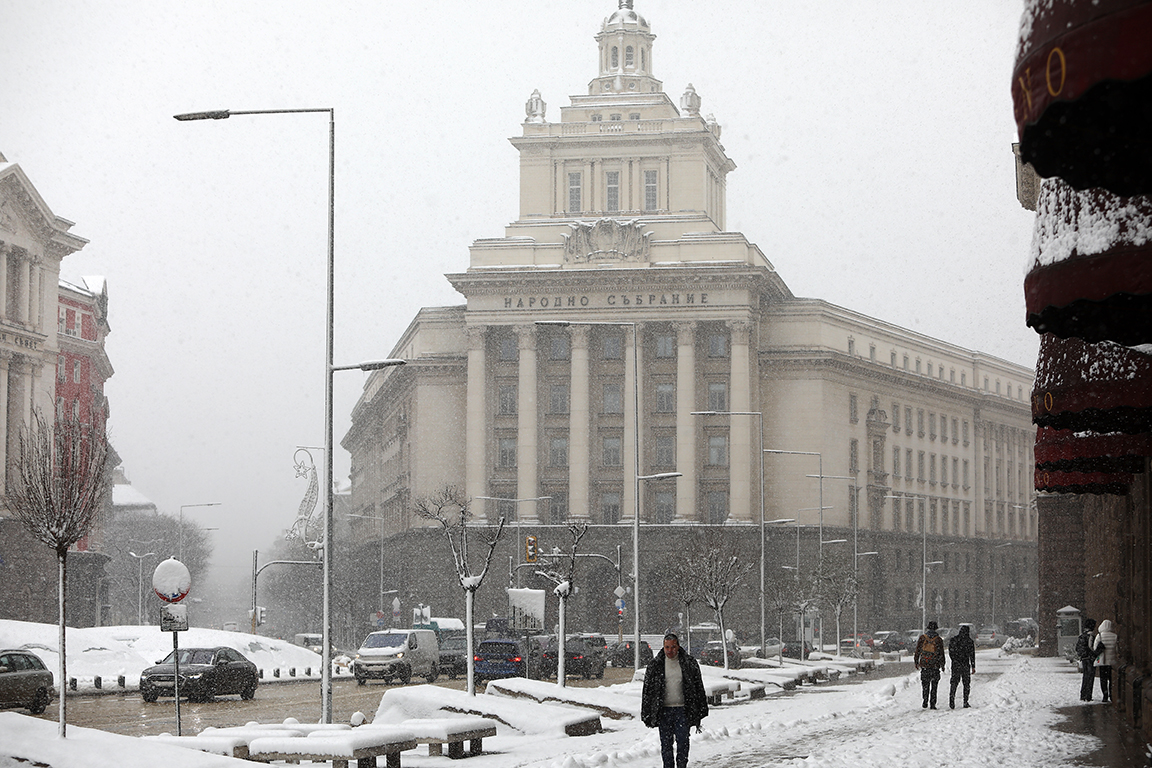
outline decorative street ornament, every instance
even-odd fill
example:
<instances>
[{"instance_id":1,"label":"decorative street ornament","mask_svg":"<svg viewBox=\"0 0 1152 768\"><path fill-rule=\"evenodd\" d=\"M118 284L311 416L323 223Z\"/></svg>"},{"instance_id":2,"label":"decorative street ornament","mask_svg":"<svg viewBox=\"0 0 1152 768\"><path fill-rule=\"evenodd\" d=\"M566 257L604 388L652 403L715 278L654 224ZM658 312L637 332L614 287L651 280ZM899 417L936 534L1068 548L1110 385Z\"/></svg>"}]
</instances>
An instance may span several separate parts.
<instances>
[{"instance_id":1,"label":"decorative street ornament","mask_svg":"<svg viewBox=\"0 0 1152 768\"><path fill-rule=\"evenodd\" d=\"M184 599L189 592L191 584L190 573L185 565L174 558L170 558L158 564L155 570L152 581L154 593L162 600L168 603L177 603Z\"/></svg>"},{"instance_id":2,"label":"decorative street ornament","mask_svg":"<svg viewBox=\"0 0 1152 768\"><path fill-rule=\"evenodd\" d=\"M285 534L285 539L290 540L301 538L308 542L308 528L315 513L319 496L317 471L311 455L308 450L301 448L294 453L294 467L297 478L309 476L309 484L298 510L297 516L292 526Z\"/></svg>"}]
</instances>

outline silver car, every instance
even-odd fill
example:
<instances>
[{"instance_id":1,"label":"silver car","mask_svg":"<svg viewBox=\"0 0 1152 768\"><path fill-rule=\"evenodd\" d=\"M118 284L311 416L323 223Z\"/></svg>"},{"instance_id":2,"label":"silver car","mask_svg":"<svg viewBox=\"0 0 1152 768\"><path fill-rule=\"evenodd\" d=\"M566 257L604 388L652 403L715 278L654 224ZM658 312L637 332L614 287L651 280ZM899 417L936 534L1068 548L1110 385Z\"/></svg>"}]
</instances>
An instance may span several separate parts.
<instances>
[{"instance_id":1,"label":"silver car","mask_svg":"<svg viewBox=\"0 0 1152 768\"><path fill-rule=\"evenodd\" d=\"M54 693L53 686L53 674L46 667L41 659L31 652L20 650L1 650L0 655L0 707L5 708L17 707L26 708L34 715L42 714L50 702Z\"/></svg>"}]
</instances>

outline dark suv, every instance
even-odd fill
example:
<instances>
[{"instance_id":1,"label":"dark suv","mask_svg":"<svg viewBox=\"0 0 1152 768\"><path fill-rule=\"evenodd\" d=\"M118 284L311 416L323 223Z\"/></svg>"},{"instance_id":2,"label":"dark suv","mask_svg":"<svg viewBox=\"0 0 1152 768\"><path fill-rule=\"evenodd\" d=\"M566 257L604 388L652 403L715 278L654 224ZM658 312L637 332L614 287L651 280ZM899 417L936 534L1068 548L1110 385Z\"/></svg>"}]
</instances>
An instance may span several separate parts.
<instances>
[{"instance_id":1,"label":"dark suv","mask_svg":"<svg viewBox=\"0 0 1152 768\"><path fill-rule=\"evenodd\" d=\"M515 677L535 678L540 676L539 661L533 654L526 640L516 638L487 639L478 644L474 657L474 679L477 684L487 680Z\"/></svg>"},{"instance_id":2,"label":"dark suv","mask_svg":"<svg viewBox=\"0 0 1152 768\"><path fill-rule=\"evenodd\" d=\"M593 677L602 678L607 663L606 654L582 636L568 636L565 641L565 675L579 675L587 679ZM556 638L552 638L544 655L545 666L550 675L558 674L558 644Z\"/></svg>"},{"instance_id":3,"label":"dark suv","mask_svg":"<svg viewBox=\"0 0 1152 768\"><path fill-rule=\"evenodd\" d=\"M439 644L439 671L446 674L450 679L454 679L458 675L467 675L467 660L468 648L466 634L446 636Z\"/></svg>"}]
</instances>

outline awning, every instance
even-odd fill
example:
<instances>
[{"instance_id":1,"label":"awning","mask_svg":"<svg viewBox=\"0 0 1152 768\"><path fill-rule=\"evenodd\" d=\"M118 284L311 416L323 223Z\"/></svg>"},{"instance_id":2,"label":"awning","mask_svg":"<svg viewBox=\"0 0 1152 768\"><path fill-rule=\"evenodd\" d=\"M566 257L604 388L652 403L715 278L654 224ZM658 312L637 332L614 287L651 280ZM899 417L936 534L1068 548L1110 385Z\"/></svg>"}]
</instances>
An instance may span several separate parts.
<instances>
[{"instance_id":1,"label":"awning","mask_svg":"<svg viewBox=\"0 0 1152 768\"><path fill-rule=\"evenodd\" d=\"M1024 283L1028 325L1038 331L1062 337L1075 336L1090 342L1109 340L1128 345L1152 342L1152 196L1119 197L1099 188L1077 192L1058 178L1044 179L1039 196L1029 272ZM1152 133L1146 144L1152 148ZM1152 49L1152 37L1147 46Z\"/></svg>"},{"instance_id":2,"label":"awning","mask_svg":"<svg viewBox=\"0 0 1152 768\"><path fill-rule=\"evenodd\" d=\"M1035 473L1035 490L1040 491L1058 493L1089 494L1105 494L1126 495L1133 479L1132 475L1123 473L1086 472L1088 473L1072 472L1046 471L1037 469Z\"/></svg>"},{"instance_id":3,"label":"awning","mask_svg":"<svg viewBox=\"0 0 1152 768\"><path fill-rule=\"evenodd\" d=\"M1132 434L1152 432L1152 353L1152 347L1131 348L1108 342L1089 344L1077 338L1062 339L1050 334L1043 334L1041 342L1032 397L1033 423L1042 427L1102 433L1118 432Z\"/></svg>"},{"instance_id":4,"label":"awning","mask_svg":"<svg viewBox=\"0 0 1152 768\"><path fill-rule=\"evenodd\" d=\"M1152 121L1152 0L1094 0L1090 2L1067 0L1026 0L1012 81L1014 109L1023 161L1031 163L1041 177L1059 176L1077 190L1101 186L1119 195L1152 194L1152 148L1148 139Z\"/></svg>"},{"instance_id":5,"label":"awning","mask_svg":"<svg viewBox=\"0 0 1152 768\"><path fill-rule=\"evenodd\" d=\"M1082 432L1041 427L1037 429L1036 443L1034 451L1036 469L1042 471L1123 473L1134 474L1144 472L1144 457L1152 456L1152 433L1139 434Z\"/></svg>"}]
</instances>

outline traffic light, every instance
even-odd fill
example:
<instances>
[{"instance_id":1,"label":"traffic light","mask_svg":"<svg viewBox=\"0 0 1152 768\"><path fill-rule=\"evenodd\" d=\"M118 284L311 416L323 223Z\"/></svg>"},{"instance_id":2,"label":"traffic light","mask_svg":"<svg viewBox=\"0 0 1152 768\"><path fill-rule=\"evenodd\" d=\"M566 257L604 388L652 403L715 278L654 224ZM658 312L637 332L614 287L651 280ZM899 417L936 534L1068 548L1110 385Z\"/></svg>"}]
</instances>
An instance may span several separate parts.
<instances>
[{"instance_id":1,"label":"traffic light","mask_svg":"<svg viewBox=\"0 0 1152 768\"><path fill-rule=\"evenodd\" d=\"M525 561L528 563L536 563L538 558L538 547L537 536L530 535L525 537Z\"/></svg>"},{"instance_id":2,"label":"traffic light","mask_svg":"<svg viewBox=\"0 0 1152 768\"><path fill-rule=\"evenodd\" d=\"M257 620L257 626L265 624L265 607L258 606L256 610L257 610L256 618Z\"/></svg>"}]
</instances>

